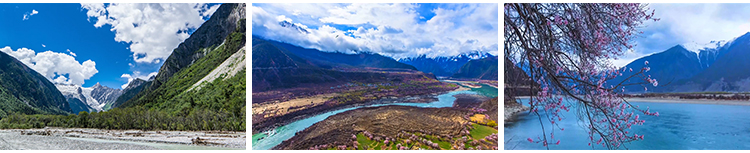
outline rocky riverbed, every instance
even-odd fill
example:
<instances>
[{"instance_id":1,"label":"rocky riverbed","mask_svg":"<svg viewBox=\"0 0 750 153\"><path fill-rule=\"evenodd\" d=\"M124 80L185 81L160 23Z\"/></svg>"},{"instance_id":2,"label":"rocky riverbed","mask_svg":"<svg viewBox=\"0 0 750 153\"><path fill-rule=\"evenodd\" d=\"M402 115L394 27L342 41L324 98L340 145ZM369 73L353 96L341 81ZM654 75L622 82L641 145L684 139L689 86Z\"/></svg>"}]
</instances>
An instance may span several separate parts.
<instances>
[{"instance_id":1,"label":"rocky riverbed","mask_svg":"<svg viewBox=\"0 0 750 153\"><path fill-rule=\"evenodd\" d=\"M160 148L142 145L122 143L102 142L96 142L81 140L70 139L66 137L56 136L28 135L21 135L20 133L6 130L0 131L0 150L155 150Z\"/></svg>"},{"instance_id":2,"label":"rocky riverbed","mask_svg":"<svg viewBox=\"0 0 750 153\"><path fill-rule=\"evenodd\" d=\"M152 131L130 130L111 130L79 128L45 128L43 129L20 129L0 130L0 149L24 149L47 150L96 150L103 149L110 150L133 149L137 150L152 149L246 149L246 137L244 132L195 131Z\"/></svg>"}]
</instances>

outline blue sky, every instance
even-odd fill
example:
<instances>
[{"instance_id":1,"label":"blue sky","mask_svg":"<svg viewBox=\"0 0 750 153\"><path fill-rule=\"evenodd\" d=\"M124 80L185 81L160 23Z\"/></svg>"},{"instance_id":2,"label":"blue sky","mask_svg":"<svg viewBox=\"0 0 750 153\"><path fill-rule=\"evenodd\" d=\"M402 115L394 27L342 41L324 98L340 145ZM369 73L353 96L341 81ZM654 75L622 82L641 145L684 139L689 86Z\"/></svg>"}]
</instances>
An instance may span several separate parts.
<instances>
[{"instance_id":1,"label":"blue sky","mask_svg":"<svg viewBox=\"0 0 750 153\"><path fill-rule=\"evenodd\" d=\"M655 53L664 51L676 45L682 45L694 52L703 47L709 45L711 41L729 41L750 31L750 10L750 4L704 4L706 3L676 4L663 3L661 4L649 4L650 8L654 9L656 18L662 19L656 22L652 21L645 22L644 28L641 29L644 33L634 40L636 45L632 52L628 52L618 60L613 60L613 64L617 66L623 66L635 59Z\"/></svg>"},{"instance_id":2,"label":"blue sky","mask_svg":"<svg viewBox=\"0 0 750 153\"><path fill-rule=\"evenodd\" d=\"M97 83L114 88L120 88L134 78L141 78L146 79L157 72L162 63L175 47L206 20L218 8L219 4L187 4L173 5L169 4L117 5L61 4L0 4L0 50L10 54L47 77L55 83L77 84L86 87L92 86ZM179 11L164 11L173 8ZM171 19L159 18L160 17L171 17Z\"/></svg>"},{"instance_id":3,"label":"blue sky","mask_svg":"<svg viewBox=\"0 0 750 153\"><path fill-rule=\"evenodd\" d=\"M252 24L253 34L265 38L289 43L307 48L313 48L324 51L336 51L341 52L364 51L377 53L397 59L425 55L429 57L444 56L454 56L462 53L478 51L487 52L494 55L498 55L498 3L461 4L455 3L432 4L428 3L412 4L404 3L396 4L374 3L364 4L341 4L337 3L313 4L296 3L292 4L270 3L254 3L250 10L252 14ZM309 33L300 32L295 29L279 26L280 21L290 22L309 31Z\"/></svg>"}]
</instances>

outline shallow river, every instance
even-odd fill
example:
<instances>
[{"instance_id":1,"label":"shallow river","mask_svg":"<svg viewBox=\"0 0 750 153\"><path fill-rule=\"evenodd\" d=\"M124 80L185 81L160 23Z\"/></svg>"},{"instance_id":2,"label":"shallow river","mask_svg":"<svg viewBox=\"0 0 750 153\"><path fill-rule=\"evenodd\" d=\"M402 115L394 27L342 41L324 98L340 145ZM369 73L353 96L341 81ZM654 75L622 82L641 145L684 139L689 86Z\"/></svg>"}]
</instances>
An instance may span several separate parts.
<instances>
[{"instance_id":1,"label":"shallow river","mask_svg":"<svg viewBox=\"0 0 750 153\"><path fill-rule=\"evenodd\" d=\"M436 108L445 107L451 107L456 99L453 95L460 94L475 94L492 95L494 90L494 95L497 96L497 88L492 87L490 86L482 85L482 88L477 88L470 91L456 91L443 94L437 96L438 101L427 103L400 103L380 104L376 104L354 107L336 110L299 120L273 130L260 133L253 135L252 146L252 150L269 150L282 142L293 137L295 133L303 130L312 125L325 119L330 116L350 110L366 107L374 107L392 105L412 106L419 107L432 107Z\"/></svg>"},{"instance_id":2,"label":"shallow river","mask_svg":"<svg viewBox=\"0 0 750 153\"><path fill-rule=\"evenodd\" d=\"M647 120L643 125L633 126L629 132L644 135L644 139L624 144L630 150L660 150L664 149L677 150L709 149L713 150L736 149L746 150L750 147L750 126L750 106L728 105L696 104L661 103L631 102L635 105L639 105L641 109L649 106L651 111L659 111L660 117L640 115L641 119ZM529 115L525 112L518 116L517 122L504 125L505 150L547 149L540 144L527 142L526 138L536 138L542 135L539 121L536 115ZM587 133L578 122L572 110L563 114L569 118L557 122L565 131L555 131L555 139L561 141L560 145L551 145L549 149L566 149L585 150L590 149ZM545 127L549 133L549 121L544 121ZM521 99L522 103L526 104L529 99ZM600 146L594 149L607 149Z\"/></svg>"}]
</instances>

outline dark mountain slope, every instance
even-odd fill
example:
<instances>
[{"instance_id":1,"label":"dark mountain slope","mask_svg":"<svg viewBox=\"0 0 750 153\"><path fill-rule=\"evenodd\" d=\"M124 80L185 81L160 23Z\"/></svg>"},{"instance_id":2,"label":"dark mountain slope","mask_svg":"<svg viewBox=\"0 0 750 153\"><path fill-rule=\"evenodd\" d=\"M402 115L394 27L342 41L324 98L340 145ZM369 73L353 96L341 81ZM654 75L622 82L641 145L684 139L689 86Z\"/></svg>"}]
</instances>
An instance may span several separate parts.
<instances>
[{"instance_id":1,"label":"dark mountain slope","mask_svg":"<svg viewBox=\"0 0 750 153\"><path fill-rule=\"evenodd\" d=\"M252 84L254 92L259 92L277 89L297 87L309 85L314 86L321 83L341 83L356 80L366 80L373 81L385 79L385 74L378 73L358 72L345 72L329 69L320 68L311 64L315 63L300 57L284 48L280 47L269 41L253 36L252 60L253 76Z\"/></svg>"},{"instance_id":2,"label":"dark mountain slope","mask_svg":"<svg viewBox=\"0 0 750 153\"><path fill-rule=\"evenodd\" d=\"M304 48L290 44L271 40L264 40L273 44L278 48L282 48L291 53L308 61L312 65L326 69L341 68L362 68L366 67L379 68L390 68L401 69L418 70L413 66L401 63L391 58L377 54L367 53L347 54L336 52L325 52L314 49L310 49Z\"/></svg>"},{"instance_id":3,"label":"dark mountain slope","mask_svg":"<svg viewBox=\"0 0 750 153\"><path fill-rule=\"evenodd\" d=\"M647 87L649 92L654 91L668 91L675 90L676 87L703 70L702 66L699 63L698 56L693 52L686 50L682 45L676 45L668 50L650 55L636 60L632 62L624 67L625 71L622 76L620 76L608 82L609 84L614 85L621 82L626 78L639 71L645 66L645 62L648 61L650 70L644 74L650 75L659 82L659 85L655 87L651 85L634 85L625 87L626 92L644 92L644 87ZM623 84L641 82L645 82L640 78L632 78Z\"/></svg>"},{"instance_id":4,"label":"dark mountain slope","mask_svg":"<svg viewBox=\"0 0 750 153\"><path fill-rule=\"evenodd\" d=\"M67 101L53 83L40 74L4 52L0 52L0 118L5 117L8 113L13 112L27 114L67 114L72 111Z\"/></svg>"},{"instance_id":5,"label":"dark mountain slope","mask_svg":"<svg viewBox=\"0 0 750 153\"><path fill-rule=\"evenodd\" d=\"M492 57L488 57L476 60L472 60L463 65L454 75L450 77L457 78L472 78L486 80L498 80L498 57L494 56Z\"/></svg>"},{"instance_id":6,"label":"dark mountain slope","mask_svg":"<svg viewBox=\"0 0 750 153\"><path fill-rule=\"evenodd\" d=\"M144 89L146 89L151 85L151 81L147 81L137 78L134 80L124 89L123 89L121 94L115 101L110 104L105 106L104 109L107 110L111 108L117 107L136 96L136 94L137 94Z\"/></svg>"}]
</instances>

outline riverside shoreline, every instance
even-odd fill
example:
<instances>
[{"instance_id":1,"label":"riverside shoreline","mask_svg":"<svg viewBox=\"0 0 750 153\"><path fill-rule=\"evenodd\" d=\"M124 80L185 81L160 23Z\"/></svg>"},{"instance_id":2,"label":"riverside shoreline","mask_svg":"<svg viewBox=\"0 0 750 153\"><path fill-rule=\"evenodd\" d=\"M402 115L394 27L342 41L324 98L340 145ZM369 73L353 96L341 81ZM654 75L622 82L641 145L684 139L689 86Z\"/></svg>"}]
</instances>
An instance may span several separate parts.
<instances>
[{"instance_id":1,"label":"riverside shoreline","mask_svg":"<svg viewBox=\"0 0 750 153\"><path fill-rule=\"evenodd\" d=\"M266 120L267 124L254 125L253 128L252 134L262 133L262 132L271 130L308 117L314 116L325 113L335 110L374 104L400 103L407 102L428 103L437 100L435 96L443 94L450 92L457 91L471 90L468 88L458 86L458 88L451 90L428 93L419 95L415 95L396 97L395 96L389 97L383 97L379 99L372 100L364 103L360 103L350 104L332 107L325 105L320 105L308 109L304 109L280 116L271 118L270 120Z\"/></svg>"},{"instance_id":2,"label":"riverside shoreline","mask_svg":"<svg viewBox=\"0 0 750 153\"><path fill-rule=\"evenodd\" d=\"M660 98L653 97L649 98L624 98L629 102L636 102L659 103L675 103L680 104L678 103L691 104L703 104L724 105L741 105L750 106L750 101L742 100L727 100L705 99L691 99L669 98ZM531 98L528 96L519 96L515 98L517 98L521 99L526 98Z\"/></svg>"},{"instance_id":3,"label":"riverside shoreline","mask_svg":"<svg viewBox=\"0 0 750 153\"><path fill-rule=\"evenodd\" d=\"M725 105L741 105L750 106L750 101L736 100L725 100L703 99L688 99L668 98L626 98L627 101L632 102L641 102L662 103L677 103L698 104L704 104Z\"/></svg>"}]
</instances>

